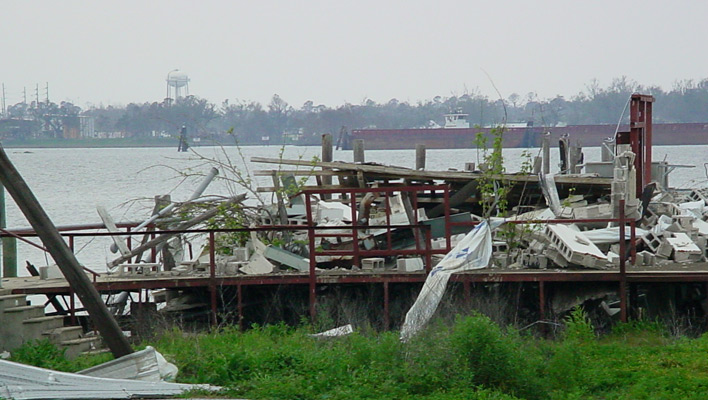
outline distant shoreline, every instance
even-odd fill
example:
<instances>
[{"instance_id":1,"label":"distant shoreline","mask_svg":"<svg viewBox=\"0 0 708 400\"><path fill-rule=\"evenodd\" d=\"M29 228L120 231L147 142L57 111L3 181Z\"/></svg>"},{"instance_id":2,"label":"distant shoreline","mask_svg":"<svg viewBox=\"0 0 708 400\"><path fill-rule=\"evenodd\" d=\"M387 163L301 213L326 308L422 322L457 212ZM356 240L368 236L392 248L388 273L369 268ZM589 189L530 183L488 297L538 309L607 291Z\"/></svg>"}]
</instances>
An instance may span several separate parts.
<instances>
[{"instance_id":1,"label":"distant shoreline","mask_svg":"<svg viewBox=\"0 0 708 400\"><path fill-rule=\"evenodd\" d=\"M166 148L173 147L176 149L178 145L178 139L167 139L44 139L36 140L8 141L0 140L0 145L4 148L106 148L138 148L143 147ZM202 141L197 144L190 144L191 147L217 146L232 147L237 145L234 143L225 144L212 141ZM240 143L239 146L257 146L263 144L252 144Z\"/></svg>"}]
</instances>

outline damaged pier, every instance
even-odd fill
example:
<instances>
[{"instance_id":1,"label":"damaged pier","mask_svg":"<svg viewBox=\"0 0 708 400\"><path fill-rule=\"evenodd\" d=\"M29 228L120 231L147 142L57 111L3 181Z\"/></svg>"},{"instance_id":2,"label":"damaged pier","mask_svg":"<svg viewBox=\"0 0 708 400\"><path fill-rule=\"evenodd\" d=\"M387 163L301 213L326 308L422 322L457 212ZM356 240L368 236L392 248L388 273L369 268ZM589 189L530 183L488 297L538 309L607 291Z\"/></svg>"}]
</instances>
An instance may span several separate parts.
<instances>
[{"instance_id":1,"label":"damaged pier","mask_svg":"<svg viewBox=\"0 0 708 400\"><path fill-rule=\"evenodd\" d=\"M277 165L277 169L255 171L255 176L271 176L273 185L256 188L252 193L274 193L276 203L253 207L251 224L206 229L205 225L228 209L238 213L246 195L227 199L187 218L177 219L177 211L198 199L208 183L202 185L186 203L159 207L145 223L115 224L101 211L107 232L86 232L97 227L72 227L61 232L71 249L75 237L112 236L119 255L106 266L109 272L89 274L93 285L116 310L115 298L131 298L132 312L168 313L242 325L283 320L297 322L305 313L314 319L325 305L353 299L366 305L365 314L378 317L377 328L399 327L422 285L446 255L465 257L475 250L464 245L476 226L493 221L499 222L490 239L491 261L479 269L455 271L450 277L452 297L468 305L492 290L505 294L524 322L546 321L560 316L578 304L593 302L608 320L626 320L634 315L657 315L672 307L683 307L689 315L708 315L708 266L706 249L708 238L708 188L681 192L668 188L668 174L672 166L651 161L651 96L633 95L630 105L630 128L606 143L601 162L584 162L581 147L564 138L560 144L562 166L557 174L550 174L549 141L543 139L542 157L530 161L534 170L515 173L494 170L485 162L467 163L463 171L426 171L424 148L418 145L415 169L364 162L364 143L357 143L356 163L332 162L331 137L323 137L322 162L252 157L254 163ZM74 289L48 266L32 277L2 279L3 289L7 294L41 294L65 306L55 312L75 319ZM36 236L32 231L2 233L26 238Z\"/></svg>"}]
</instances>

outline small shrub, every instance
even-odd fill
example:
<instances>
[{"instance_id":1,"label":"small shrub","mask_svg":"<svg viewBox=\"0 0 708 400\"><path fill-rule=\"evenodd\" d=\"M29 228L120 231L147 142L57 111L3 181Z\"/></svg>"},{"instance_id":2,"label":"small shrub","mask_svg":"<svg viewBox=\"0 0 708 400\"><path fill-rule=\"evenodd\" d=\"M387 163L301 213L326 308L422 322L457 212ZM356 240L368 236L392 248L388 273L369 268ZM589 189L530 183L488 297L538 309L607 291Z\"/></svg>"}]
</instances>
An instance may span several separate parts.
<instances>
[{"instance_id":1,"label":"small shrub","mask_svg":"<svg viewBox=\"0 0 708 400\"><path fill-rule=\"evenodd\" d=\"M477 314L469 317L459 318L454 327L450 339L452 348L458 358L459 367L468 369L474 384L485 387L500 389L504 392L530 399L543 397L544 391L537 378L536 367L533 362L537 358L522 342L518 335L505 334L498 325L494 324L488 317Z\"/></svg>"},{"instance_id":2,"label":"small shrub","mask_svg":"<svg viewBox=\"0 0 708 400\"><path fill-rule=\"evenodd\" d=\"M26 343L12 352L11 360L15 362L26 364L42 368L51 369L60 371L71 372L75 371L71 363L65 357L63 349L60 349L47 339L43 339Z\"/></svg>"}]
</instances>

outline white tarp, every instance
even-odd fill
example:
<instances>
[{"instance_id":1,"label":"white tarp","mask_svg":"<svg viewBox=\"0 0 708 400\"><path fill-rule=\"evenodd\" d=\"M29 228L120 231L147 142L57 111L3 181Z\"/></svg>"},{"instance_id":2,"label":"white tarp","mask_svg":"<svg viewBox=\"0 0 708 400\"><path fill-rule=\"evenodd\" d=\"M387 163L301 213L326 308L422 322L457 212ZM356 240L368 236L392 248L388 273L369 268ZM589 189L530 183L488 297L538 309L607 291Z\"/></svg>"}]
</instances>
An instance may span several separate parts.
<instances>
[{"instance_id":1,"label":"white tarp","mask_svg":"<svg viewBox=\"0 0 708 400\"><path fill-rule=\"evenodd\" d=\"M55 371L17 363L4 360L0 360L0 398L20 400L49 399L109 399L150 398L179 395L186 391L197 389L215 390L220 388L208 385L197 385L162 382L149 382L137 380L101 378Z\"/></svg>"},{"instance_id":2,"label":"white tarp","mask_svg":"<svg viewBox=\"0 0 708 400\"><path fill-rule=\"evenodd\" d=\"M427 322L433 315L444 293L451 274L467 270L479 269L487 267L492 255L492 230L502 224L504 220L492 221L491 225L486 221L481 222L458 243L429 274L417 299L406 315L400 336L402 341L406 341L413 337Z\"/></svg>"}]
</instances>

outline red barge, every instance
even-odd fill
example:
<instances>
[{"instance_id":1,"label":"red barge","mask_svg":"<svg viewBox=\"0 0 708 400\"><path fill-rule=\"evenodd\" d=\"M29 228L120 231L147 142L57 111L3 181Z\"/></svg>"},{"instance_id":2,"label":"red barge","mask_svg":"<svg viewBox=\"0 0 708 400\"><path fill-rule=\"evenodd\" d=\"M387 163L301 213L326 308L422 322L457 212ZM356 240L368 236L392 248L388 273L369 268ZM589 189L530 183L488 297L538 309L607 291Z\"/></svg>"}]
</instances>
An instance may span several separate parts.
<instances>
[{"instance_id":1,"label":"red barge","mask_svg":"<svg viewBox=\"0 0 708 400\"><path fill-rule=\"evenodd\" d=\"M353 140L364 139L366 150L414 149L417 144L423 144L430 149L475 148L475 139L479 131L489 135L491 127L476 128L467 126L465 114L447 114L445 127L413 129L355 129L342 140L342 148L351 149ZM577 125L549 127L535 126L529 124L510 124L505 127L503 137L503 147L508 148L527 148L540 147L543 134L550 133L552 141L557 140L562 136L568 134L571 140L587 147L600 146L605 139L614 137L617 124ZM654 123L653 128L653 145L708 145L708 123ZM629 131L629 125L620 125L619 131Z\"/></svg>"}]
</instances>

